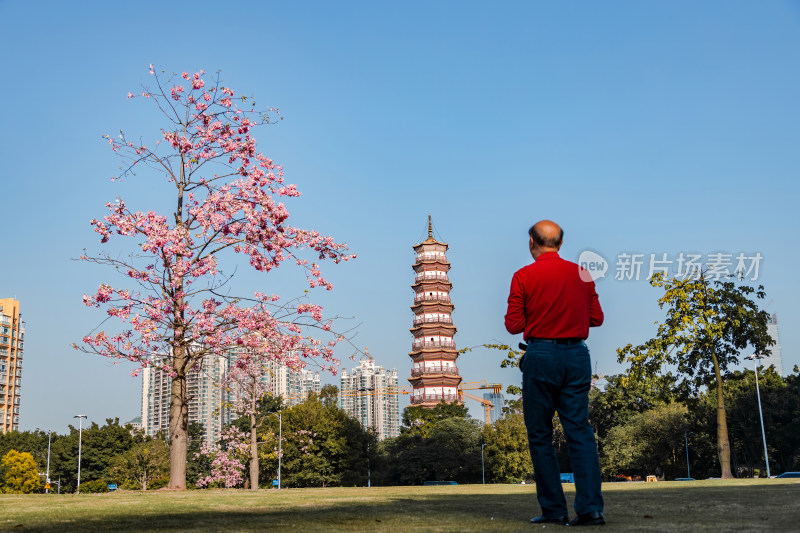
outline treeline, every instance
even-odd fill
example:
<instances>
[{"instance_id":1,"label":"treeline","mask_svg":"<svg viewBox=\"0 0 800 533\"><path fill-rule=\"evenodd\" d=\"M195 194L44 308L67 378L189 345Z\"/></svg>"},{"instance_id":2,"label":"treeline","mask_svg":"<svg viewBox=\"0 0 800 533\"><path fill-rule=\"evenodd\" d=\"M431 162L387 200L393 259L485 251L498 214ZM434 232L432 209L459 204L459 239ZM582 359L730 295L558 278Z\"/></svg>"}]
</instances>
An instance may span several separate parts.
<instances>
[{"instance_id":1,"label":"treeline","mask_svg":"<svg viewBox=\"0 0 800 533\"><path fill-rule=\"evenodd\" d=\"M534 480L520 400L508 402L502 417L489 427L470 417L464 405L442 403L432 409L410 406L404 411L400 436L382 441L338 406L336 386L325 386L320 396L310 395L306 402L284 409L279 398L268 396L259 401L257 430L260 488L270 488L278 476L278 458L281 453L281 487L310 487L385 485L418 485L428 481L454 481L462 483L510 483ZM635 381L624 375L613 375L590 395L590 420L596 431L604 479L608 481L656 475L664 479L718 477L720 468L716 445L716 394L682 395L671 375ZM102 427L95 423L82 430L81 492L102 492L110 483L127 490L153 490L168 484L169 448L162 435L146 436L110 418ZM800 470L800 371L796 366L792 374L783 378L770 369L760 371L759 380L772 475ZM734 471L740 478L766 475L753 370L730 372L724 384ZM214 443L202 443L203 426L192 423L187 461L188 486L249 488L248 453L238 451L249 428L249 417L243 417L222 433L243 436ZM47 455L48 433L39 430L0 434L0 492L43 492ZM50 473L52 491L74 492L77 485L78 429L71 426L68 435L51 434ZM554 438L562 472L571 472L566 442L556 417ZM686 444L690 455L687 472Z\"/></svg>"},{"instance_id":2,"label":"treeline","mask_svg":"<svg viewBox=\"0 0 800 533\"><path fill-rule=\"evenodd\" d=\"M669 375L633 381L623 374L609 377L603 391L593 391L590 403L590 419L596 430L604 477L608 480L621 476L637 476L656 475L671 479L689 476L696 478L720 477L720 463L716 442L717 421L717 402L715 389L692 395L681 390L674 377ZM781 377L771 368L759 370L759 382L771 474L800 470L800 374L797 367L787 377ZM766 476L766 472L754 370L727 373L723 387L727 415L733 474L738 477ZM689 462L687 470L687 442ZM564 460L562 468L569 464Z\"/></svg>"},{"instance_id":3,"label":"treeline","mask_svg":"<svg viewBox=\"0 0 800 533\"><path fill-rule=\"evenodd\" d=\"M642 479L651 474L663 479L720 477L720 463L716 445L716 394L714 390L687 396L678 388L672 375L634 381L624 374L607 377L601 387L593 389L590 396L590 421L595 429L604 480ZM417 484L433 480L453 480L463 483L481 483L484 474L487 483L512 483L534 480L520 400L508 401L502 418L489 427L469 418L464 407L439 405L433 411L411 407L405 411L401 436L380 443L382 465L377 482L388 484ZM800 470L800 371L796 366L792 374L782 378L772 368L759 371L760 392L772 475ZM739 477L766 476L754 372L750 370L729 372L724 385L734 473ZM562 472L572 472L565 438L557 416L554 420L554 440ZM481 447L486 470L481 470ZM687 442L689 463L687 469Z\"/></svg>"},{"instance_id":4,"label":"treeline","mask_svg":"<svg viewBox=\"0 0 800 533\"><path fill-rule=\"evenodd\" d=\"M131 488L141 488L142 484L136 481L155 482L156 487L165 485L168 472L168 446L163 439L144 436L141 432L137 433L128 425L120 425L119 419L107 419L103 427L94 422L88 427L83 428L81 438L81 492L98 492L107 491L107 483L119 483ZM44 492L46 479L42 476L47 472L48 448L48 432L39 430L22 432L16 431L0 435L0 492ZM68 434L50 433L50 456L49 471L51 482L50 492L75 492L77 485L79 437L79 428L70 426Z\"/></svg>"}]
</instances>

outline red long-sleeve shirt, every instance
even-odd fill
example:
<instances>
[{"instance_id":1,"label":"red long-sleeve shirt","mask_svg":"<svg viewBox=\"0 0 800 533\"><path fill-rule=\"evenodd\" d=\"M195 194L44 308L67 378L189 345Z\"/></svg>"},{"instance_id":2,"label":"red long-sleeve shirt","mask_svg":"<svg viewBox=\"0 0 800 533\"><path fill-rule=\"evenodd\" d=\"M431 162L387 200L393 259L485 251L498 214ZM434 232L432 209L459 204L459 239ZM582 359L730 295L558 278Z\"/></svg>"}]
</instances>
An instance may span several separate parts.
<instances>
[{"instance_id":1,"label":"red long-sleeve shirt","mask_svg":"<svg viewBox=\"0 0 800 533\"><path fill-rule=\"evenodd\" d=\"M505 322L506 329L512 334L524 333L524 338L588 338L589 328L603 324L604 317L591 275L576 264L563 259L555 252L548 252L540 255L535 262L522 268L515 273L512 279Z\"/></svg>"}]
</instances>

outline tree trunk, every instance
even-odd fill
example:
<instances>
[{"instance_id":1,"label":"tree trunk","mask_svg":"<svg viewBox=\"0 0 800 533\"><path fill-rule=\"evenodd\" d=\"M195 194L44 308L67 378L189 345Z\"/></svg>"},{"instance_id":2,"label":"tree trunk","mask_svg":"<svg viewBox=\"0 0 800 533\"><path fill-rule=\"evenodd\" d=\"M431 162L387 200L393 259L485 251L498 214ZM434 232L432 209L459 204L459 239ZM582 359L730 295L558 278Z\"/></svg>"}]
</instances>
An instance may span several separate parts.
<instances>
[{"instance_id":1,"label":"tree trunk","mask_svg":"<svg viewBox=\"0 0 800 533\"><path fill-rule=\"evenodd\" d=\"M173 316L173 335L172 371L176 373L171 382L170 414L169 419L170 459L170 475L168 489L186 490L186 469L188 442L188 421L187 374L191 366L190 355L185 344L184 289L183 276L178 276L174 281L173 290L167 290L166 294L170 295L174 301ZM182 216L184 186L186 182L185 169L185 154L181 153L180 179L176 183L178 191L177 205L175 214L176 228L182 227L184 223ZM183 257L178 253L175 261L180 261Z\"/></svg>"},{"instance_id":2,"label":"tree trunk","mask_svg":"<svg viewBox=\"0 0 800 533\"><path fill-rule=\"evenodd\" d=\"M170 475L168 488L186 490L186 468L188 437L188 408L185 371L183 367L183 360L186 353L176 354L174 358L175 367L172 369L179 373L172 379L169 428L170 450Z\"/></svg>"},{"instance_id":3,"label":"tree trunk","mask_svg":"<svg viewBox=\"0 0 800 533\"><path fill-rule=\"evenodd\" d=\"M733 477L731 470L731 453L729 440L721 374L717 357L713 347L711 352L714 368L717 392L717 429L718 451L721 469L721 479L732 479Z\"/></svg>"},{"instance_id":4,"label":"tree trunk","mask_svg":"<svg viewBox=\"0 0 800 533\"><path fill-rule=\"evenodd\" d=\"M257 446L256 421L256 416L254 410L250 415L250 443L251 447L250 468L250 486L251 490L259 490L259 462Z\"/></svg>"}]
</instances>

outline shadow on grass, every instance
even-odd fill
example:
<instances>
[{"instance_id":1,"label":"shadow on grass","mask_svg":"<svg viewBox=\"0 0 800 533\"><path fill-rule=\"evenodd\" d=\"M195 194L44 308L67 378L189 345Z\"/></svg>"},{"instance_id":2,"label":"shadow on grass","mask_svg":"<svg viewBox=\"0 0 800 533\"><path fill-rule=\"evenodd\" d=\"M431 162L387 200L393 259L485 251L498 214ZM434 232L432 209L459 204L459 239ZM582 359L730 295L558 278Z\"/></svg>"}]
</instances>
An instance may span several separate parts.
<instances>
[{"instance_id":1,"label":"shadow on grass","mask_svg":"<svg viewBox=\"0 0 800 533\"><path fill-rule=\"evenodd\" d=\"M429 492L416 487L394 489L391 494L375 493L381 489L341 489L347 496L337 501L336 491L329 491L315 501L313 491L305 491L302 503L294 503L289 490L280 501L273 499L274 493L252 494L221 493L220 498L194 504L191 493L177 501L165 501L157 495L148 495L136 505L115 504L113 495L102 499L102 515L90 505L77 509L72 505L67 505L46 517L28 513L18 525L8 522L16 512L4 513L3 531L253 531L278 528L294 531L526 531L540 528L529 524L529 518L539 513L533 489L512 487L505 493L482 493L478 485L473 493L464 493L463 485L458 492ZM604 485L607 524L603 531L797 531L800 527L800 513L797 506L800 484L725 486L699 486L688 483L662 483L649 486L625 484ZM568 494L570 512L574 493Z\"/></svg>"}]
</instances>

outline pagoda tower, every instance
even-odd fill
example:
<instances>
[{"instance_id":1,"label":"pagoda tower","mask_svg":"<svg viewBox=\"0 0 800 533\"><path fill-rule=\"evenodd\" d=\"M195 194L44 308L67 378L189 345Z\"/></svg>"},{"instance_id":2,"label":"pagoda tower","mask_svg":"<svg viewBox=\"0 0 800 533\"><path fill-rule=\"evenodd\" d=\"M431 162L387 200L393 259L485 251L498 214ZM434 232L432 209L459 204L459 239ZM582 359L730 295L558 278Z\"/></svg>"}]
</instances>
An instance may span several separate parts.
<instances>
[{"instance_id":1,"label":"pagoda tower","mask_svg":"<svg viewBox=\"0 0 800 533\"><path fill-rule=\"evenodd\" d=\"M416 261L413 266L416 276L412 287L415 293L414 302L411 308L415 315L411 332L413 336L412 350L409 354L413 362L411 376L408 380L414 389L410 404L431 407L442 401L462 403L457 390L461 380L456 364L458 354L453 338L456 332L452 318L453 306L450 296L452 285L448 277L450 266L445 254L449 245L433 239L432 222L428 215L428 239L412 247L416 253Z\"/></svg>"}]
</instances>

